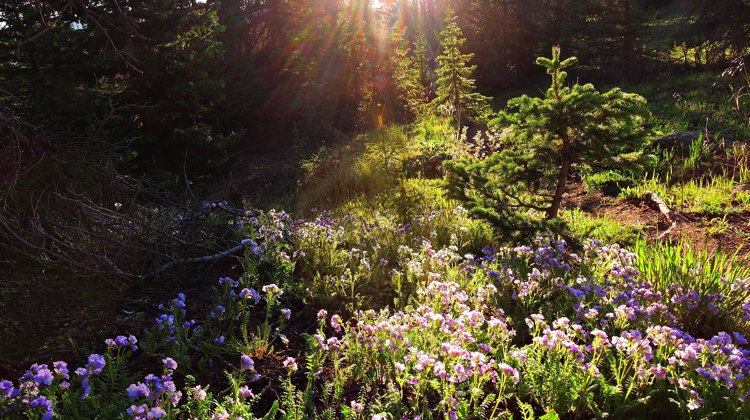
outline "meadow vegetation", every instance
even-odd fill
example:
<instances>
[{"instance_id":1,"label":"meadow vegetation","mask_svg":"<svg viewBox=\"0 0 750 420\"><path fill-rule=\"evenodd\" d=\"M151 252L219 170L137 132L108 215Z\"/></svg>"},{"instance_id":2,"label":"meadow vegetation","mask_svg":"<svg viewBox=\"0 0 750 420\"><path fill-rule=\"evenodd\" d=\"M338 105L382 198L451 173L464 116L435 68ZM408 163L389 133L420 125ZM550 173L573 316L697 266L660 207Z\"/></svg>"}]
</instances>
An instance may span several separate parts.
<instances>
[{"instance_id":1,"label":"meadow vegetation","mask_svg":"<svg viewBox=\"0 0 750 420\"><path fill-rule=\"evenodd\" d=\"M231 179L230 200L198 198L217 184L192 184L206 175L190 165L196 157L164 157L165 171L153 183L145 177L118 174L109 163L94 165L98 156L120 156L110 148L84 157L92 166L75 167L41 153L36 165L20 165L0 197L0 232L15 232L0 244L15 264L62 279L77 273L94 279L77 285L88 290L80 300L111 307L109 291L131 296L130 304L109 309L121 315L74 345L74 355L50 351L0 373L0 417L12 419L407 419L750 418L750 270L743 247L712 249L696 239L699 234L722 242L730 233L750 239L750 122L747 118L749 79L742 61L721 60L747 48L732 26L718 39L671 44L661 60L681 52L688 66L712 62L731 66L726 72L689 72L643 83L623 82L620 87L581 82L580 76L658 58L616 46L632 44L647 12L669 12L663 23L646 25L650 31L675 33L675 5L617 3L609 9L595 0L576 2L577 17L558 27L533 13L536 1L516 4L528 21L506 30L525 37L534 31L561 37L561 44L535 60L546 77L543 90L530 89L504 103L479 94L481 85L497 80L472 62L491 63L499 58L468 52L484 42L474 32L492 27L493 14L476 13L476 1L456 0L441 10L440 24L415 20L376 36L370 33L376 20L353 2L347 13L368 18L339 30L357 41L342 42L342 68L320 64L329 52L309 51L305 40L330 46L338 39L321 37L325 26L340 18L341 5L313 13L306 1L287 5L290 19L279 24L300 30L297 38L266 40L285 50L303 44L284 64L255 74L248 86L262 86L264 78L284 67L275 89L257 93L258 108L240 107L221 118L250 117L270 111L277 100L303 101L317 89L337 94L297 108L306 111L294 122L294 143L276 180L257 184L249 195ZM186 6L189 32L159 47L174 54L172 71L195 71L207 85L222 86L217 102L226 107L243 99L235 89L247 69L228 59L220 71L212 66L222 48L256 56L219 34L263 26L231 24L229 5ZM245 135L241 126L211 120L206 102L184 90L191 103L205 105L190 115L159 101L161 116L173 118L175 150L197 152L199 142L213 168L227 164L229 142ZM120 161L142 164L145 149L158 155L169 147L153 143L166 122L150 122L148 142L133 134L139 154ZM3 123L20 145L44 131L14 115ZM388 58L368 49L368 37L391 41ZM702 9L699 23L727 15L724 2L714 13ZM534 71L519 63L502 71L508 77ZM55 291L28 290L39 306ZM389 84L383 88L372 74L387 68ZM585 36L572 36L567 26L586 23ZM511 48L497 52L497 57L527 56ZM325 132L327 141L315 144L304 136ZM378 85L395 104L378 103ZM171 176L185 193L165 190ZM610 34L599 46L592 42L607 26ZM345 131L365 120L374 117L367 129ZM149 74L138 80L152 87L160 84ZM165 20L174 12L165 6L155 11ZM608 61L599 48L621 51ZM567 47L583 53L581 59L565 55ZM657 195L672 212L649 201ZM497 4L493 12L517 13ZM274 47L261 57L274 61ZM281 202L285 209L261 205ZM192 60L177 54L192 51Z\"/></svg>"}]
</instances>

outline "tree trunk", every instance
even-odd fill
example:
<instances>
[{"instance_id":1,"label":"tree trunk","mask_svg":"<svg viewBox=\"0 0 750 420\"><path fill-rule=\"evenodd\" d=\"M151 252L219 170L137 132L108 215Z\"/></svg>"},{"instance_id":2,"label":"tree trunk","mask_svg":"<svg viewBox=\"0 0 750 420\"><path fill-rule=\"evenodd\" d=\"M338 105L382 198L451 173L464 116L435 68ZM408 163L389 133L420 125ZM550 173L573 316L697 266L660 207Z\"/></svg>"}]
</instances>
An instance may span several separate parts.
<instances>
[{"instance_id":1,"label":"tree trunk","mask_svg":"<svg viewBox=\"0 0 750 420\"><path fill-rule=\"evenodd\" d=\"M546 219L549 220L556 218L560 208L571 164L570 158L564 157L568 153L564 154L562 165L558 177L556 189L551 205L546 214Z\"/></svg>"}]
</instances>

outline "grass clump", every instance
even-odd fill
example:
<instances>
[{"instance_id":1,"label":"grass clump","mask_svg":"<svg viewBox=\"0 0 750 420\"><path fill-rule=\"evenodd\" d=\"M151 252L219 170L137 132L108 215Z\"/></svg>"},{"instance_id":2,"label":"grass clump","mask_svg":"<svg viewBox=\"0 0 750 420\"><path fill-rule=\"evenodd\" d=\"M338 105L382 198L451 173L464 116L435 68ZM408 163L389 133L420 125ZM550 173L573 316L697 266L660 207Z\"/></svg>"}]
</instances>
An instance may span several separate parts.
<instances>
[{"instance_id":1,"label":"grass clump","mask_svg":"<svg viewBox=\"0 0 750 420\"><path fill-rule=\"evenodd\" d=\"M313 209L331 209L350 199L363 196L374 196L390 189L403 172L403 163L409 156L414 154L413 148L409 147L406 133L403 127L394 125L385 127L369 133L358 136L349 143L334 150L327 157L316 164L311 165L298 197L298 209L303 212Z\"/></svg>"},{"instance_id":2,"label":"grass clump","mask_svg":"<svg viewBox=\"0 0 750 420\"><path fill-rule=\"evenodd\" d=\"M669 206L676 209L699 213L722 215L741 212L750 209L750 192L734 189L738 184L735 180L724 177L714 177L688 181L674 184L670 184L668 179L664 181L654 178L650 178L633 187L627 187L623 189L622 194L624 198L644 198L646 191L651 191L662 197Z\"/></svg>"},{"instance_id":3,"label":"grass clump","mask_svg":"<svg viewBox=\"0 0 750 420\"><path fill-rule=\"evenodd\" d=\"M625 226L616 221L606 217L597 217L589 215L579 209L573 209L564 211L562 217L566 222L571 235L576 238L589 238L598 240L604 243L617 243L626 246L634 244L644 233L644 226L634 225Z\"/></svg>"},{"instance_id":4,"label":"grass clump","mask_svg":"<svg viewBox=\"0 0 750 420\"><path fill-rule=\"evenodd\" d=\"M633 249L637 257L634 264L643 277L653 282L653 287L657 292L667 294L682 293L684 297L674 302L680 309L675 312L686 330L692 332L716 333L724 329L738 329L747 335L747 324L741 321L744 315L743 306L750 298L750 268L736 262L737 251L733 255L719 252L712 253L704 250L696 250L687 242L651 244L639 239Z\"/></svg>"}]
</instances>

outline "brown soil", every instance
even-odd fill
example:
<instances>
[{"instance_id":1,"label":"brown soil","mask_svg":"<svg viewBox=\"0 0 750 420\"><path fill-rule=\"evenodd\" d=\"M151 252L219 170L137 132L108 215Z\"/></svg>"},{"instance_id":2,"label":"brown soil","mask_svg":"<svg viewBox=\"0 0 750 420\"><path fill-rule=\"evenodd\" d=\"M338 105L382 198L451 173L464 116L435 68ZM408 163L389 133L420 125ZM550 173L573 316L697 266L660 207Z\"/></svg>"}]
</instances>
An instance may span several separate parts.
<instances>
[{"instance_id":1,"label":"brown soil","mask_svg":"<svg viewBox=\"0 0 750 420\"><path fill-rule=\"evenodd\" d=\"M750 263L750 212L730 214L725 217L700 213L682 212L672 209L676 213L677 225L662 239L675 241L686 240L698 249L713 252L719 251L731 254L737 252L737 258ZM581 184L574 184L569 187L565 196L563 206L568 209L578 208L588 214L598 217L605 217L626 225L639 225L645 227L647 241L656 241L665 230L669 229L670 225L655 205L643 199L626 199L609 197L599 192L587 193Z\"/></svg>"}]
</instances>

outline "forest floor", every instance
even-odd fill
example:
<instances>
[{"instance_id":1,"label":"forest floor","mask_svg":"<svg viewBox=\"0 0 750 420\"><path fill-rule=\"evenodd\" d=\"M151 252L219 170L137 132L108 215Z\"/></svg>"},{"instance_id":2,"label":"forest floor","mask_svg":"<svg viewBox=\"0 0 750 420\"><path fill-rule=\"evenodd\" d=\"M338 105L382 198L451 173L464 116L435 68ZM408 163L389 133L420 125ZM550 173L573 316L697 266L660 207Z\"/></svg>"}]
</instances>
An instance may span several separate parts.
<instances>
[{"instance_id":1,"label":"forest floor","mask_svg":"<svg viewBox=\"0 0 750 420\"><path fill-rule=\"evenodd\" d=\"M712 253L721 252L736 256L737 262L750 262L750 219L750 211L745 211L720 217L709 214L672 209L677 217L677 225L669 231L664 238L677 242L684 241L690 243L698 250L704 250ZM618 197L610 197L599 191L587 192L582 184L571 184L565 196L564 209L577 209L594 218L605 218L615 221L624 227L635 227L642 231L646 240L650 242L657 241L662 234L670 228L670 224L654 204L644 199L629 199Z\"/></svg>"}]
</instances>

